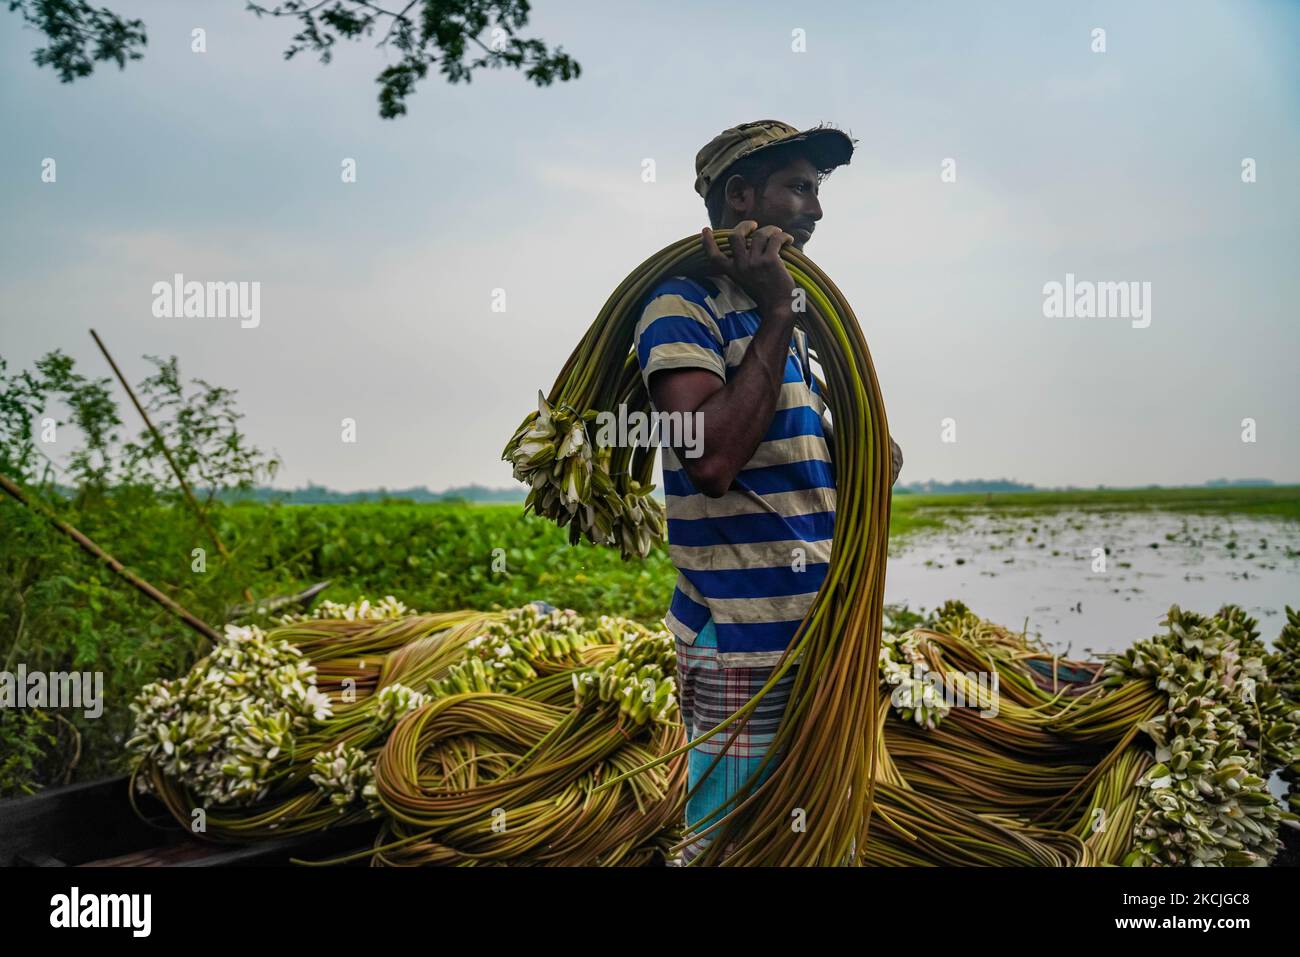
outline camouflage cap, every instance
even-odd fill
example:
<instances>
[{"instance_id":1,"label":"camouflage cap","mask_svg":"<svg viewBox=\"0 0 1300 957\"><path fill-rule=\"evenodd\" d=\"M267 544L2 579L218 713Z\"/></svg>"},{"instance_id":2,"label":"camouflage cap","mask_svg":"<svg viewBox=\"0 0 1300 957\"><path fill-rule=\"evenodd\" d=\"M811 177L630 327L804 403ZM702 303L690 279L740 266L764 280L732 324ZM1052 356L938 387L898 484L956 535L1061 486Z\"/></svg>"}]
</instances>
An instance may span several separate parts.
<instances>
[{"instance_id":1,"label":"camouflage cap","mask_svg":"<svg viewBox=\"0 0 1300 957\"><path fill-rule=\"evenodd\" d=\"M802 143L810 160L819 171L826 171L848 163L855 147L855 141L837 128L822 126L803 131L780 121L765 120L746 123L723 131L698 152L695 165L697 176L694 190L706 200L709 190L735 162L758 151L780 145Z\"/></svg>"}]
</instances>

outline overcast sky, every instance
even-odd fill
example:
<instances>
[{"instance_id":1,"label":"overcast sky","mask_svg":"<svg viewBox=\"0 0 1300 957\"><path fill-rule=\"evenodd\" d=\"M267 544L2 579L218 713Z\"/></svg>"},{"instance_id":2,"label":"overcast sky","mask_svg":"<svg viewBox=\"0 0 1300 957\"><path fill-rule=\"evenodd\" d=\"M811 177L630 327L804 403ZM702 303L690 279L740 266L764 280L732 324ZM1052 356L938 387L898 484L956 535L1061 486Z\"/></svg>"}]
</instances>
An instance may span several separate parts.
<instances>
[{"instance_id":1,"label":"overcast sky","mask_svg":"<svg viewBox=\"0 0 1300 957\"><path fill-rule=\"evenodd\" d=\"M179 355L182 373L238 389L250 439L284 457L279 486L316 482L341 489L512 483L499 451L619 281L647 256L708 222L692 186L694 153L722 128L753 119L836 123L860 140L856 155L821 187L825 217L805 251L837 282L861 319L905 465L899 482L1003 476L1044 485L1190 484L1221 476L1300 481L1300 56L1300 5L1289 3L999 3L995 14L969 3L630 3L619 0L536 0L527 34L561 46L582 64L582 78L539 90L513 71L478 73L470 85L422 81L401 120L378 119L374 78L389 60L371 42L343 45L331 65L281 58L293 24L254 18L239 0L102 0L148 25L145 59L65 86L30 57L43 38L0 9L0 352L14 370L59 347L97 376L108 372L86 330L96 328L135 382L151 371L142 355ZM154 318L152 285L178 272L188 280L260 282L260 321ZM1045 317L1043 287L1072 273L1078 281L1150 282L1149 326L1121 319ZM357 420L357 443L340 441L342 418ZM206 30L207 53L190 52L193 28ZM40 181L44 158L57 161L57 182ZM343 159L356 159L357 182L341 182ZM955 419L957 442L941 441L943 419ZM1256 183L1242 182L1242 159L1255 160ZM1256 420L1257 442L1240 440L1246 417ZM492 311L493 289L506 290L506 312ZM792 51L792 31L804 30L807 52ZM947 158L955 159L956 183L940 178ZM642 181L643 160L655 160L656 181ZM1094 52L1093 28L1105 29L1105 52Z\"/></svg>"}]
</instances>

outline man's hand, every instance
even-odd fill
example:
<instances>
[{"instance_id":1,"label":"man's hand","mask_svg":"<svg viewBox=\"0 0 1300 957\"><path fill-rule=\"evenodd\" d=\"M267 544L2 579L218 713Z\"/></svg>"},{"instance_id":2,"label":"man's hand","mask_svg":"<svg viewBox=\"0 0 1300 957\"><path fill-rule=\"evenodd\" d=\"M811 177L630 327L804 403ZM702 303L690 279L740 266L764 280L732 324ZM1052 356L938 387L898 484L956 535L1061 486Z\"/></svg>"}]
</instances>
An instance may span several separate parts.
<instances>
[{"instance_id":1,"label":"man's hand","mask_svg":"<svg viewBox=\"0 0 1300 957\"><path fill-rule=\"evenodd\" d=\"M701 424L701 454L694 458L677 455L695 487L708 497L724 496L737 475L752 458L771 423L784 378L794 326L792 294L795 284L780 256L780 249L794 238L776 227L758 228L753 220L737 225L730 256L722 253L708 228L703 229L702 245L714 270L730 277L756 304L761 321L737 369L724 380L713 372L687 368L655 371L648 384L654 409L666 413L699 414Z\"/></svg>"},{"instance_id":2,"label":"man's hand","mask_svg":"<svg viewBox=\"0 0 1300 957\"><path fill-rule=\"evenodd\" d=\"M779 254L785 244L794 242L794 237L775 226L758 227L757 221L747 220L736 225L731 241L731 256L724 254L717 245L710 228L705 227L702 232L703 245L711 267L735 281L756 304L762 317L767 318L774 309L790 309L795 283Z\"/></svg>"}]
</instances>

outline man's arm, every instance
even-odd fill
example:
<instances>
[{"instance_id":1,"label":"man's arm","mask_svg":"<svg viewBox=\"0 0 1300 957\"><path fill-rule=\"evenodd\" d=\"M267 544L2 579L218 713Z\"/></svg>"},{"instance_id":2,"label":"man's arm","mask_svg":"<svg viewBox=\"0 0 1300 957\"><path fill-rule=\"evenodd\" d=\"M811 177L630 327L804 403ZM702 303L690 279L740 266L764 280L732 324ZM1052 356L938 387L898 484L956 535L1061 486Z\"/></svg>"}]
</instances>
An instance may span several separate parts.
<instances>
[{"instance_id":1,"label":"man's arm","mask_svg":"<svg viewBox=\"0 0 1300 957\"><path fill-rule=\"evenodd\" d=\"M657 411L698 415L700 456L693 458L674 450L695 487L709 497L721 497L730 487L736 475L752 457L771 424L782 383L793 323L793 313L788 306L763 314L763 320L735 374L727 381L708 371L697 369L668 370L655 373L650 382L650 395Z\"/></svg>"},{"instance_id":2,"label":"man's arm","mask_svg":"<svg viewBox=\"0 0 1300 957\"><path fill-rule=\"evenodd\" d=\"M720 497L729 489L737 473L750 461L772 422L784 374L795 319L790 294L795 286L779 255L783 244L793 238L771 226L755 230L754 223L737 226L730 259L719 252L710 231L705 230L705 246L715 266L733 277L757 303L761 322L735 374L726 380L704 369L663 370L653 374L648 385L652 401L658 412L698 415L701 454L693 458L673 449L692 482L705 496ZM745 238L752 233L752 246L746 247Z\"/></svg>"}]
</instances>

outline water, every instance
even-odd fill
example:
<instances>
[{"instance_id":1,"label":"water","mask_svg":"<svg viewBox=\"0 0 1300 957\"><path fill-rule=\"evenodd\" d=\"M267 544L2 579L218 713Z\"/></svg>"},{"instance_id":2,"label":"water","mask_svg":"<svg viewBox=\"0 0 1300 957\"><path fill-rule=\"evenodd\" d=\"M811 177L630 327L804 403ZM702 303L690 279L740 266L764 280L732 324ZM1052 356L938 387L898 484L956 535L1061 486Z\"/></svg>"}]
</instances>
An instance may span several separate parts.
<instances>
[{"instance_id":1,"label":"water","mask_svg":"<svg viewBox=\"0 0 1300 957\"><path fill-rule=\"evenodd\" d=\"M1271 645L1285 621L1284 606L1300 607L1300 523L1283 519L1162 512L1064 510L1016 515L988 511L963 513L941 530L917 533L890 544L885 601L929 609L949 598L959 598L980 616L1019 631L1026 627L1064 657L1085 658L1094 653L1122 651L1136 640L1161 632L1160 622L1171 604L1210 614L1226 603L1238 604L1259 621L1261 637ZM1094 572L1094 548L1107 549L1105 572Z\"/></svg>"}]
</instances>

